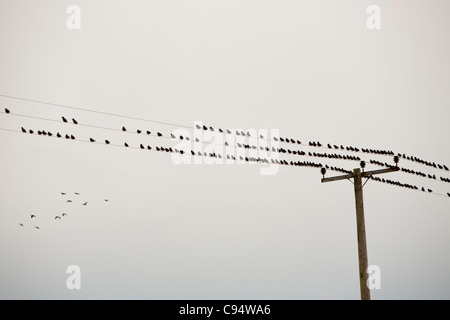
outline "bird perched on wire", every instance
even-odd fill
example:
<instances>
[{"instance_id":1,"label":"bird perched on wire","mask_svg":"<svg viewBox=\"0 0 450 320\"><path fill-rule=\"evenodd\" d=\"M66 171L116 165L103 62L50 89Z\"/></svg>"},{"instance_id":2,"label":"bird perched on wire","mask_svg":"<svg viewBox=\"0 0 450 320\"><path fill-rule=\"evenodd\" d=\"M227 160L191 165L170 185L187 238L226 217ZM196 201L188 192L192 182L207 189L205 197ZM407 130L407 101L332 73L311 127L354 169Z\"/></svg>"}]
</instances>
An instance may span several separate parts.
<instances>
[{"instance_id":1,"label":"bird perched on wire","mask_svg":"<svg viewBox=\"0 0 450 320\"><path fill-rule=\"evenodd\" d=\"M146 131L147 135L150 135L151 133L152 132L148 130Z\"/></svg>"},{"instance_id":2,"label":"bird perched on wire","mask_svg":"<svg viewBox=\"0 0 450 320\"><path fill-rule=\"evenodd\" d=\"M64 123L67 123L68 122L66 118L62 116L62 119Z\"/></svg>"},{"instance_id":3,"label":"bird perched on wire","mask_svg":"<svg viewBox=\"0 0 450 320\"><path fill-rule=\"evenodd\" d=\"M96 140L92 138L90 138L90 142L96 142Z\"/></svg>"},{"instance_id":4,"label":"bird perched on wire","mask_svg":"<svg viewBox=\"0 0 450 320\"><path fill-rule=\"evenodd\" d=\"M128 130L123 126L122 128L122 132L123 130L124 132Z\"/></svg>"},{"instance_id":5,"label":"bird perched on wire","mask_svg":"<svg viewBox=\"0 0 450 320\"><path fill-rule=\"evenodd\" d=\"M394 156L394 158L393 159L396 166L397 167L398 167L399 159L399 157L398 156Z\"/></svg>"},{"instance_id":6,"label":"bird perched on wire","mask_svg":"<svg viewBox=\"0 0 450 320\"><path fill-rule=\"evenodd\" d=\"M129 147L129 146L125 141L124 145L125 147Z\"/></svg>"},{"instance_id":7,"label":"bird perched on wire","mask_svg":"<svg viewBox=\"0 0 450 320\"><path fill-rule=\"evenodd\" d=\"M107 140L105 140L106 145L107 144L109 144L111 143Z\"/></svg>"},{"instance_id":8,"label":"bird perched on wire","mask_svg":"<svg viewBox=\"0 0 450 320\"><path fill-rule=\"evenodd\" d=\"M361 166L363 173L366 165L365 161L361 161L360 164L360 165Z\"/></svg>"},{"instance_id":9,"label":"bird perched on wire","mask_svg":"<svg viewBox=\"0 0 450 320\"><path fill-rule=\"evenodd\" d=\"M73 117L72 120L74 124L78 124L78 123Z\"/></svg>"},{"instance_id":10,"label":"bird perched on wire","mask_svg":"<svg viewBox=\"0 0 450 320\"><path fill-rule=\"evenodd\" d=\"M10 110L6 108L5 109L5 113L8 114L10 113Z\"/></svg>"},{"instance_id":11,"label":"bird perched on wire","mask_svg":"<svg viewBox=\"0 0 450 320\"><path fill-rule=\"evenodd\" d=\"M326 168L322 167L321 169L321 173L323 176L323 178L325 178L326 170L327 172Z\"/></svg>"},{"instance_id":12,"label":"bird perched on wire","mask_svg":"<svg viewBox=\"0 0 450 320\"><path fill-rule=\"evenodd\" d=\"M163 135L159 132L157 132L157 136L160 137Z\"/></svg>"},{"instance_id":13,"label":"bird perched on wire","mask_svg":"<svg viewBox=\"0 0 450 320\"><path fill-rule=\"evenodd\" d=\"M27 132L22 126L21 129L23 133L27 133Z\"/></svg>"}]
</instances>

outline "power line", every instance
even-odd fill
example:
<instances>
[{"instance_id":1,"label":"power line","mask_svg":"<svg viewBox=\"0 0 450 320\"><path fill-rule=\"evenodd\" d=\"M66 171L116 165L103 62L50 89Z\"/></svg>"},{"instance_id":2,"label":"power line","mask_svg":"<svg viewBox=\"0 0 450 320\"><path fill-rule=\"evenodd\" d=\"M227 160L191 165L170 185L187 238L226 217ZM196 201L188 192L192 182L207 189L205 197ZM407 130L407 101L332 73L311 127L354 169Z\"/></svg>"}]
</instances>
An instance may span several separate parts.
<instances>
[{"instance_id":1,"label":"power line","mask_svg":"<svg viewBox=\"0 0 450 320\"><path fill-rule=\"evenodd\" d=\"M31 102L69 109L88 112L134 120L144 121L166 125L191 129L195 127L172 123L122 115L118 114L102 112L85 108L74 107L66 105L47 102L36 100L1 94L0 96L8 98ZM344 147L343 145L332 145L328 143L327 145L328 149L341 149L342 151L355 152L360 152L388 156L392 156L396 154L392 151L390 151L367 148L360 148L348 146ZM448 171L450 171L447 166L424 160L414 156L408 156L405 154L397 153L397 155L403 157L403 159L438 169ZM300 140L291 138L273 137L272 139L266 138L260 138L264 140L286 143L292 143L301 144ZM226 129L227 133L239 136L249 136L249 131L246 132L235 130L233 134L232 130ZM319 142L311 141L306 146L317 148L327 148ZM225 132L221 129L216 129L209 126L209 130L213 131L218 130L220 134ZM208 126L204 125L201 129L208 130Z\"/></svg>"},{"instance_id":2,"label":"power line","mask_svg":"<svg viewBox=\"0 0 450 320\"><path fill-rule=\"evenodd\" d=\"M89 143L92 144L102 144L110 146L150 151L158 152L175 153L173 152L194 156L192 157L201 156L217 158L215 154L213 156L206 153L200 155L196 153L191 149L191 153L187 152L187 151L158 146L149 148L150 146L145 147L142 143L139 147L133 146L128 146L112 143L108 141L108 143L101 143L99 142L74 138L69 138L66 133L66 140ZM248 157L242 158L241 156L241 160L245 159L245 163L251 162L263 164L276 164L294 167L300 166L301 167L320 168L324 166L320 163L308 161L288 161L283 159L281 160L271 158L271 162L266 158L258 158ZM380 179L380 180L372 178L374 181L386 183L400 187L406 187L411 190L421 191L419 189L397 181ZM352 171L326 165L329 170L348 173ZM22 131L4 128L0 128L3 131L15 133L23 133ZM55 135L41 135L36 136L43 136L51 138L59 138ZM426 193L436 195L445 196L445 195L431 191ZM422 187L422 190L430 190ZM62 135L59 139L63 139ZM237 158L233 159L237 161Z\"/></svg>"}]
</instances>

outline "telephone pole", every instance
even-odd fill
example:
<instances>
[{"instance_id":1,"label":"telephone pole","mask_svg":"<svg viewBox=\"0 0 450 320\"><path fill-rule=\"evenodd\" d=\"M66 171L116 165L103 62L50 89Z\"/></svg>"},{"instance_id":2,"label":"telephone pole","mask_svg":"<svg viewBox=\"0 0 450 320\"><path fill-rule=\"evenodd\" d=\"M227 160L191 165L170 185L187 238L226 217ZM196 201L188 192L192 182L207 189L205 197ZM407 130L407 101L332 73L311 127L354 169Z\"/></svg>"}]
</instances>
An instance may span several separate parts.
<instances>
[{"instance_id":1,"label":"telephone pole","mask_svg":"<svg viewBox=\"0 0 450 320\"><path fill-rule=\"evenodd\" d=\"M360 292L361 294L361 300L370 300L370 291L367 280L368 280L368 263L367 250L365 226L363 198L363 188L365 184L362 184L362 178L366 176L367 180L374 175L399 171L398 166L386 169L363 172L358 168L354 169L352 174L349 174L341 176L327 178L323 177L321 181L323 183L347 179L354 184L355 200L356 211L357 231L359 265ZM364 170L365 163L361 161L361 166ZM322 167L322 174L325 175L326 170ZM393 160L398 164L398 158ZM353 178L353 182L349 180Z\"/></svg>"}]
</instances>

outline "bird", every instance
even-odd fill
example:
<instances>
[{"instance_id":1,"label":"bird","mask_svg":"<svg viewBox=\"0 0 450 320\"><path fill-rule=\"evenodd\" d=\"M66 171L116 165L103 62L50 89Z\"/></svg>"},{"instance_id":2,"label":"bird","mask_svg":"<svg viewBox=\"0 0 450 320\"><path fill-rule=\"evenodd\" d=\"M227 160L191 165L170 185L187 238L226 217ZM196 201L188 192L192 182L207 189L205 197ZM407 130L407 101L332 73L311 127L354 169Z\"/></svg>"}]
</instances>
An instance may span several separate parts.
<instances>
[{"instance_id":1,"label":"bird","mask_svg":"<svg viewBox=\"0 0 450 320\"><path fill-rule=\"evenodd\" d=\"M109 200L108 199L104 199L105 202L109 202Z\"/></svg>"},{"instance_id":2,"label":"bird","mask_svg":"<svg viewBox=\"0 0 450 320\"><path fill-rule=\"evenodd\" d=\"M153 149L151 147L151 146L148 145L147 148L149 150Z\"/></svg>"},{"instance_id":3,"label":"bird","mask_svg":"<svg viewBox=\"0 0 450 320\"><path fill-rule=\"evenodd\" d=\"M171 132L171 137L172 139L176 139L176 136L172 133Z\"/></svg>"},{"instance_id":4,"label":"bird","mask_svg":"<svg viewBox=\"0 0 450 320\"><path fill-rule=\"evenodd\" d=\"M394 158L393 159L396 166L397 167L398 167L399 159L399 157L398 156L394 156Z\"/></svg>"},{"instance_id":5,"label":"bird","mask_svg":"<svg viewBox=\"0 0 450 320\"><path fill-rule=\"evenodd\" d=\"M163 135L159 132L157 132L157 136L160 137Z\"/></svg>"},{"instance_id":6,"label":"bird","mask_svg":"<svg viewBox=\"0 0 450 320\"><path fill-rule=\"evenodd\" d=\"M201 129L201 126L197 124L196 123L196 128L199 129Z\"/></svg>"},{"instance_id":7,"label":"bird","mask_svg":"<svg viewBox=\"0 0 450 320\"><path fill-rule=\"evenodd\" d=\"M126 147L130 146L125 142L124 145Z\"/></svg>"},{"instance_id":8,"label":"bird","mask_svg":"<svg viewBox=\"0 0 450 320\"><path fill-rule=\"evenodd\" d=\"M140 134L142 131L141 130L137 129L137 133Z\"/></svg>"},{"instance_id":9,"label":"bird","mask_svg":"<svg viewBox=\"0 0 450 320\"><path fill-rule=\"evenodd\" d=\"M48 132L47 135L51 137L53 134L50 132Z\"/></svg>"},{"instance_id":10,"label":"bird","mask_svg":"<svg viewBox=\"0 0 450 320\"><path fill-rule=\"evenodd\" d=\"M96 140L92 138L90 138L90 142L96 142Z\"/></svg>"},{"instance_id":11,"label":"bird","mask_svg":"<svg viewBox=\"0 0 450 320\"><path fill-rule=\"evenodd\" d=\"M68 200L65 202L69 203L72 203L72 200Z\"/></svg>"},{"instance_id":12,"label":"bird","mask_svg":"<svg viewBox=\"0 0 450 320\"><path fill-rule=\"evenodd\" d=\"M73 193L76 195L80 195L80 193L76 192Z\"/></svg>"},{"instance_id":13,"label":"bird","mask_svg":"<svg viewBox=\"0 0 450 320\"><path fill-rule=\"evenodd\" d=\"M203 126L203 130L207 130L208 129L204 124Z\"/></svg>"},{"instance_id":14,"label":"bird","mask_svg":"<svg viewBox=\"0 0 450 320\"><path fill-rule=\"evenodd\" d=\"M75 137L72 135L70 135L70 138L73 140L75 140Z\"/></svg>"},{"instance_id":15,"label":"bird","mask_svg":"<svg viewBox=\"0 0 450 320\"><path fill-rule=\"evenodd\" d=\"M122 128L122 132L123 130L124 132L128 130L123 126Z\"/></svg>"},{"instance_id":16,"label":"bird","mask_svg":"<svg viewBox=\"0 0 450 320\"><path fill-rule=\"evenodd\" d=\"M55 221L57 219L61 219L61 217L59 216L55 216Z\"/></svg>"},{"instance_id":17,"label":"bird","mask_svg":"<svg viewBox=\"0 0 450 320\"><path fill-rule=\"evenodd\" d=\"M63 122L66 123L68 122L66 118L64 117L62 117Z\"/></svg>"},{"instance_id":18,"label":"bird","mask_svg":"<svg viewBox=\"0 0 450 320\"><path fill-rule=\"evenodd\" d=\"M86 202L81 205L87 206L88 202Z\"/></svg>"},{"instance_id":19,"label":"bird","mask_svg":"<svg viewBox=\"0 0 450 320\"><path fill-rule=\"evenodd\" d=\"M35 133L34 132L34 131L30 129L29 132L31 134Z\"/></svg>"},{"instance_id":20,"label":"bird","mask_svg":"<svg viewBox=\"0 0 450 320\"><path fill-rule=\"evenodd\" d=\"M30 216L31 218L35 218L36 216L32 214Z\"/></svg>"},{"instance_id":21,"label":"bird","mask_svg":"<svg viewBox=\"0 0 450 320\"><path fill-rule=\"evenodd\" d=\"M27 133L27 132L22 126L21 129L23 133Z\"/></svg>"},{"instance_id":22,"label":"bird","mask_svg":"<svg viewBox=\"0 0 450 320\"><path fill-rule=\"evenodd\" d=\"M111 143L107 140L105 140L106 145L107 144L109 144Z\"/></svg>"},{"instance_id":23,"label":"bird","mask_svg":"<svg viewBox=\"0 0 450 320\"><path fill-rule=\"evenodd\" d=\"M140 143L140 148L143 149L144 149L144 146L141 144Z\"/></svg>"},{"instance_id":24,"label":"bird","mask_svg":"<svg viewBox=\"0 0 450 320\"><path fill-rule=\"evenodd\" d=\"M72 120L74 124L78 124L78 123L73 117Z\"/></svg>"},{"instance_id":25,"label":"bird","mask_svg":"<svg viewBox=\"0 0 450 320\"><path fill-rule=\"evenodd\" d=\"M322 167L321 169L321 173L323 176L323 178L325 178L326 170L326 168Z\"/></svg>"},{"instance_id":26,"label":"bird","mask_svg":"<svg viewBox=\"0 0 450 320\"><path fill-rule=\"evenodd\" d=\"M448 193L447 194L450 198L450 193Z\"/></svg>"},{"instance_id":27,"label":"bird","mask_svg":"<svg viewBox=\"0 0 450 320\"><path fill-rule=\"evenodd\" d=\"M67 216L67 215L68 214L64 213L63 212L62 217Z\"/></svg>"},{"instance_id":28,"label":"bird","mask_svg":"<svg viewBox=\"0 0 450 320\"><path fill-rule=\"evenodd\" d=\"M361 161L360 164L360 165L363 170L364 173L364 169L366 165L365 161Z\"/></svg>"},{"instance_id":29,"label":"bird","mask_svg":"<svg viewBox=\"0 0 450 320\"><path fill-rule=\"evenodd\" d=\"M149 130L146 131L147 135L150 135L151 133L151 131L147 131Z\"/></svg>"},{"instance_id":30,"label":"bird","mask_svg":"<svg viewBox=\"0 0 450 320\"><path fill-rule=\"evenodd\" d=\"M62 192L61 191L61 195L66 195L66 193Z\"/></svg>"},{"instance_id":31,"label":"bird","mask_svg":"<svg viewBox=\"0 0 450 320\"><path fill-rule=\"evenodd\" d=\"M37 226L35 226L36 229L41 229Z\"/></svg>"},{"instance_id":32,"label":"bird","mask_svg":"<svg viewBox=\"0 0 450 320\"><path fill-rule=\"evenodd\" d=\"M70 137L67 133L65 136L66 139L70 139Z\"/></svg>"},{"instance_id":33,"label":"bird","mask_svg":"<svg viewBox=\"0 0 450 320\"><path fill-rule=\"evenodd\" d=\"M5 109L5 113L8 114L10 113L10 110L6 108Z\"/></svg>"},{"instance_id":34,"label":"bird","mask_svg":"<svg viewBox=\"0 0 450 320\"><path fill-rule=\"evenodd\" d=\"M61 135L58 131L57 136L59 138L61 138Z\"/></svg>"}]
</instances>

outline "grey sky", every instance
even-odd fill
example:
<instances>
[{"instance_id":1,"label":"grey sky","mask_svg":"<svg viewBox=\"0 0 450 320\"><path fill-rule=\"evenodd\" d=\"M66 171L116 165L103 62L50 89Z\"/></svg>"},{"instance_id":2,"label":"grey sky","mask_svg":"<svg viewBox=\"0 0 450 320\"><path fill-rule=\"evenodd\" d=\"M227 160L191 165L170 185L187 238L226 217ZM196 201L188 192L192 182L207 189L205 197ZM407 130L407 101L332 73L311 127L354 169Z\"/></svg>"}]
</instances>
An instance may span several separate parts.
<instances>
[{"instance_id":1,"label":"grey sky","mask_svg":"<svg viewBox=\"0 0 450 320\"><path fill-rule=\"evenodd\" d=\"M278 129L281 135L300 139L305 145L309 140L391 150L449 165L450 107L450 26L448 1L130 1L14 1L0 1L0 93L117 114L190 126L196 121L221 128ZM0 298L86 299L99 298L183 299L359 299L358 264L353 186L347 181L321 184L319 169L281 167L277 175L261 176L257 165L174 165L168 154L77 142L0 131L2 178L0 182ZM370 181L364 188L369 263L381 267L381 290L372 290L372 299L450 299L450 199ZM0 106L16 113L55 119L75 118L81 123L114 128L142 128L169 134L175 127L82 112L0 97ZM121 142L157 144L160 140L83 127L77 128L59 123L0 114L0 127L17 130L22 126L37 130L68 131L85 140L91 137ZM450 185L400 173L388 174L385 178L427 186L440 193L450 192ZM66 267L78 264L82 273L82 290L66 289ZM373 3L381 7L381 30L368 30L366 8ZM81 30L68 30L66 8L74 3L81 8ZM450 178L450 173L404 161L400 165ZM358 162L329 161L329 164L352 169ZM67 204L60 192L67 192L75 203ZM68 218L55 221L53 216L67 211ZM389 157L372 157L390 163ZM31 222L29 216L32 212L38 217Z\"/></svg>"}]
</instances>

